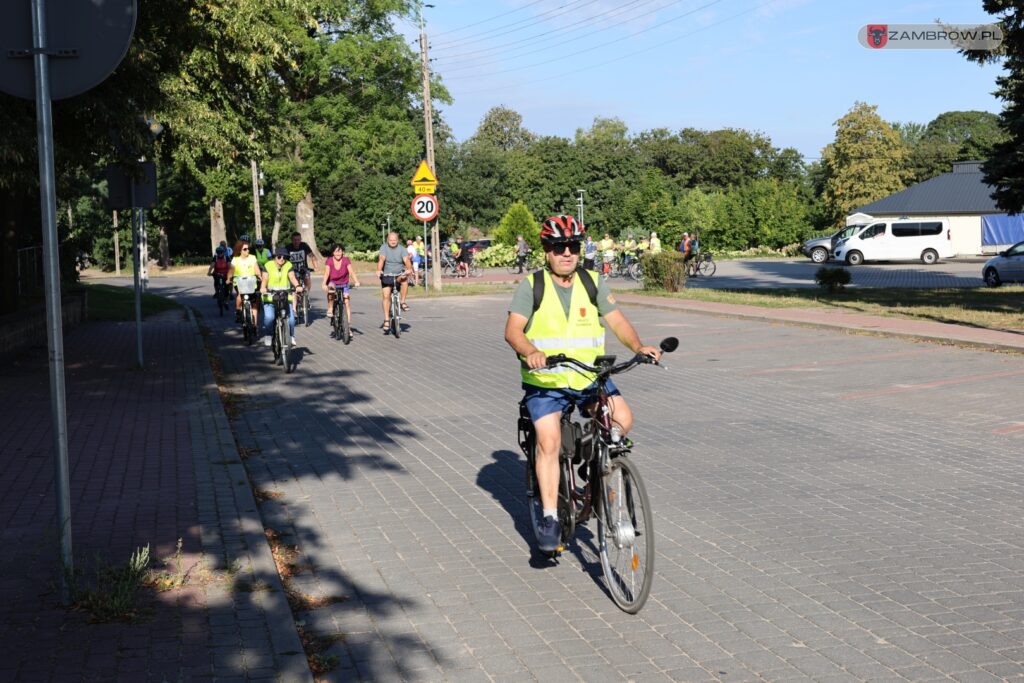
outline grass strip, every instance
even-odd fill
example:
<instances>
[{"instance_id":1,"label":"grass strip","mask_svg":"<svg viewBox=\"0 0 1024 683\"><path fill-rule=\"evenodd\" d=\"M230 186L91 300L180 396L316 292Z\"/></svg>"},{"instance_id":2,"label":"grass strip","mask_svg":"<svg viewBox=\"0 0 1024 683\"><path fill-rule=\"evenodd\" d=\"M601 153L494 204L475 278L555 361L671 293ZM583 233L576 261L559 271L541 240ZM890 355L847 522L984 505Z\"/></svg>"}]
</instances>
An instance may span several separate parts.
<instances>
[{"instance_id":1,"label":"grass strip","mask_svg":"<svg viewBox=\"0 0 1024 683\"><path fill-rule=\"evenodd\" d=\"M624 290L633 293L668 298L754 306L769 308L826 308L863 314L907 318L962 325L995 330L1024 330L1024 286L993 288L959 288L937 289L913 288L848 288L830 295L817 288L790 288L750 290L686 289L680 292Z\"/></svg>"},{"instance_id":2,"label":"grass strip","mask_svg":"<svg viewBox=\"0 0 1024 683\"><path fill-rule=\"evenodd\" d=\"M100 284L83 284L88 293L88 299L89 319L95 321L130 321L135 319L134 292L132 288ZM141 298L141 309L143 318L165 311L181 308L180 304L170 299L143 291Z\"/></svg>"}]
</instances>

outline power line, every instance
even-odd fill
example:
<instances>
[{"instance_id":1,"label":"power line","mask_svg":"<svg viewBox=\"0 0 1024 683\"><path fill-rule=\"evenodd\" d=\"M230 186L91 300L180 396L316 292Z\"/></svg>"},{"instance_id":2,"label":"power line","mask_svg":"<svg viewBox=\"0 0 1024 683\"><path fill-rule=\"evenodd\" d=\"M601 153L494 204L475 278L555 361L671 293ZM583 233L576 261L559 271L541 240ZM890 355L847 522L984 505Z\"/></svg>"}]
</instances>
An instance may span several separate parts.
<instances>
[{"instance_id":1,"label":"power line","mask_svg":"<svg viewBox=\"0 0 1024 683\"><path fill-rule=\"evenodd\" d=\"M632 39L641 34L664 27L666 25L723 2L725 0L712 0L712 1L659 24L626 36L589 48L575 52L571 55L549 59L544 61L500 71L493 71L482 74L466 76L457 76L449 80L457 81L485 75L490 76L518 71L544 65L596 50L605 48L609 45ZM602 63L601 65L614 62L635 54L639 54L683 38L710 27L723 23L721 20L691 33L682 35L660 44L625 55L621 58ZM768 1L731 17L735 18L776 1L774 0L766 0ZM580 69L592 68L597 65ZM554 77L541 80L549 80Z\"/></svg>"},{"instance_id":2,"label":"power line","mask_svg":"<svg viewBox=\"0 0 1024 683\"><path fill-rule=\"evenodd\" d=\"M587 24L599 22L603 17L610 17L629 10L632 5L645 4L656 0L633 0L619 8L584 19L564 27L550 30L522 39L489 48L453 55L440 56L439 61L450 60L499 51L503 52L508 48L518 44L531 42L538 38L555 33L566 34L583 30ZM617 24L590 32L585 35L566 40L558 40L557 47L618 27ZM669 5L660 5L654 9L631 17L631 19L636 19L656 13ZM454 68L459 70L494 62L485 62ZM671 4L677 4L685 0L674 0ZM585 25L575 29L570 28L581 24Z\"/></svg>"},{"instance_id":3,"label":"power line","mask_svg":"<svg viewBox=\"0 0 1024 683\"><path fill-rule=\"evenodd\" d=\"M437 49L443 49L447 46L454 45L462 45L479 42L486 40L495 33L503 33L514 32L528 29L530 25L543 23L540 18L545 17L550 18L567 12L573 6L581 3L585 6L600 0L573 0L555 9L547 11L519 21L497 27L493 29L469 36L468 39L464 39L442 42L437 45ZM505 30L521 24L528 24L526 26L509 31Z\"/></svg>"},{"instance_id":4,"label":"power line","mask_svg":"<svg viewBox=\"0 0 1024 683\"><path fill-rule=\"evenodd\" d=\"M487 23L496 19L497 19L523 10L546 0L534 0L534 1L520 7L479 21L446 31L438 32L435 36L445 35L450 33L454 33L480 24Z\"/></svg>"}]
</instances>

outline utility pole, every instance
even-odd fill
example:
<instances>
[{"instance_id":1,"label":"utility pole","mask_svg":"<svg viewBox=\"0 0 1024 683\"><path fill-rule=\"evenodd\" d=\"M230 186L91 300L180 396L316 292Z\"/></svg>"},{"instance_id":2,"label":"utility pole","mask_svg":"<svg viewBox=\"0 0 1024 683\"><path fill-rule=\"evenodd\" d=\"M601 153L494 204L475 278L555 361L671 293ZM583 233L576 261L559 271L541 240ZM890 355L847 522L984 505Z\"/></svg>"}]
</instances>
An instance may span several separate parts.
<instances>
[{"instance_id":1,"label":"utility pole","mask_svg":"<svg viewBox=\"0 0 1024 683\"><path fill-rule=\"evenodd\" d=\"M256 160L252 159L251 164L253 194L254 219L255 227L255 239L262 239L262 232L259 193L259 173Z\"/></svg>"},{"instance_id":2,"label":"utility pole","mask_svg":"<svg viewBox=\"0 0 1024 683\"><path fill-rule=\"evenodd\" d=\"M585 191L579 188L577 191L579 195L577 200L578 216L578 222L581 227L585 229L584 216L584 195Z\"/></svg>"},{"instance_id":3,"label":"utility pole","mask_svg":"<svg viewBox=\"0 0 1024 683\"><path fill-rule=\"evenodd\" d=\"M430 76L429 67L428 44L422 13L422 6L433 7L433 5L417 2L417 10L420 26L420 42L424 116L426 157L427 164L436 177L433 130L432 123L432 104L430 92ZM433 266L433 273L434 289L439 292L443 289L441 279L438 275L440 264L439 220L435 219L431 229L431 258Z\"/></svg>"}]
</instances>

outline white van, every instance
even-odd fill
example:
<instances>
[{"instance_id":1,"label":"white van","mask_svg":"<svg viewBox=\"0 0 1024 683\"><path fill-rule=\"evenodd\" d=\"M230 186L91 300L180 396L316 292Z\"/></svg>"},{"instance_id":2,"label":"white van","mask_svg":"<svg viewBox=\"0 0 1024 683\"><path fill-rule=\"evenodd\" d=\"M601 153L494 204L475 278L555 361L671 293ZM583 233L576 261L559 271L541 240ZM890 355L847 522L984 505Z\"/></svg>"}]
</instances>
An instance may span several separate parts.
<instances>
[{"instance_id":1,"label":"white van","mask_svg":"<svg viewBox=\"0 0 1024 683\"><path fill-rule=\"evenodd\" d=\"M845 260L848 265L855 266L867 261L882 261L919 260L928 265L934 264L941 258L952 258L954 254L949 225L944 219L918 221L905 219L877 220L869 224L860 231L837 244L834 253L836 260Z\"/></svg>"}]
</instances>

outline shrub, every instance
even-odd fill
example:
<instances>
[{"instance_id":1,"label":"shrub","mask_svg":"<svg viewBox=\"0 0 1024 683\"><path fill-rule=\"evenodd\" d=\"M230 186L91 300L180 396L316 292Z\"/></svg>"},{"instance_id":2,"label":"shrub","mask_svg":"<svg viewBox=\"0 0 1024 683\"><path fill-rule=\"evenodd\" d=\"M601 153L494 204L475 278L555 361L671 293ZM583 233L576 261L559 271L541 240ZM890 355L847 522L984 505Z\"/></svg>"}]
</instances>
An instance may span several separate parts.
<instances>
[{"instance_id":1,"label":"shrub","mask_svg":"<svg viewBox=\"0 0 1024 683\"><path fill-rule=\"evenodd\" d=\"M652 290L663 289L670 292L678 291L684 287L686 282L686 271L682 253L674 251L663 251L656 254L646 253L642 259L642 266L644 274L643 286L645 290Z\"/></svg>"},{"instance_id":2,"label":"shrub","mask_svg":"<svg viewBox=\"0 0 1024 683\"><path fill-rule=\"evenodd\" d=\"M831 294L842 289L851 282L851 274L846 268L822 266L815 272L815 282L821 287L826 290Z\"/></svg>"},{"instance_id":3,"label":"shrub","mask_svg":"<svg viewBox=\"0 0 1024 683\"><path fill-rule=\"evenodd\" d=\"M477 253L474 258L474 262L477 266L488 268L505 267L515 262L515 247L504 244L492 244L491 246Z\"/></svg>"}]
</instances>

